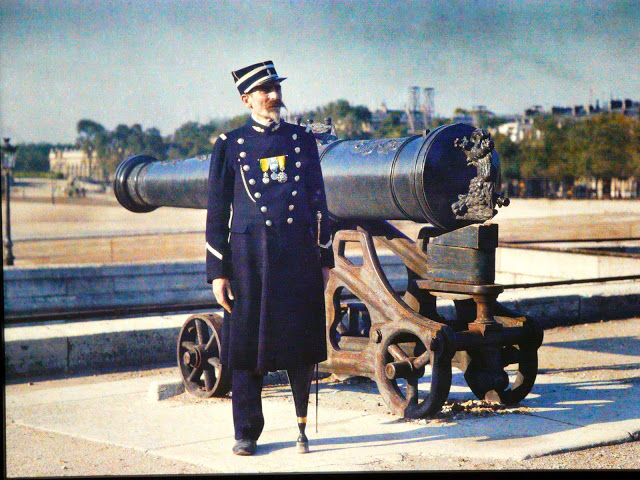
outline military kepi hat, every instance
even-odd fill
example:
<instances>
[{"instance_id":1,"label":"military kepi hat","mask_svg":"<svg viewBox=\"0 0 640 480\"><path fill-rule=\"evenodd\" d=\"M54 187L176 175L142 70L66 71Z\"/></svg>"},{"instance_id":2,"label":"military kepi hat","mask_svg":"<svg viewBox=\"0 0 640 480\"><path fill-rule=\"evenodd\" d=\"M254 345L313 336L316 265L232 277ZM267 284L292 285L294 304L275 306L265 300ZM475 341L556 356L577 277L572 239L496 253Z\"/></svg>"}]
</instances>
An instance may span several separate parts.
<instances>
[{"instance_id":1,"label":"military kepi hat","mask_svg":"<svg viewBox=\"0 0 640 480\"><path fill-rule=\"evenodd\" d=\"M280 82L286 79L286 77L279 77L271 60L257 63L232 72L233 77L237 88L241 95L247 93L254 88L265 83L272 81L276 81Z\"/></svg>"}]
</instances>

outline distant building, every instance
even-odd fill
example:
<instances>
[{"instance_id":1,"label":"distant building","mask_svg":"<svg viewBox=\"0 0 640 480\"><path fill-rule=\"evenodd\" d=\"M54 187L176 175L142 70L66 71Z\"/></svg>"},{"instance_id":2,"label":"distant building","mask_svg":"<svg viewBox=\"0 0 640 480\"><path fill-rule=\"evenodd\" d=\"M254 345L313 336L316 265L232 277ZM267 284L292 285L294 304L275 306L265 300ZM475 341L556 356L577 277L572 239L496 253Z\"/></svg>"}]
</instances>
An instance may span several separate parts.
<instances>
[{"instance_id":1,"label":"distant building","mask_svg":"<svg viewBox=\"0 0 640 480\"><path fill-rule=\"evenodd\" d=\"M570 116L574 113L572 107L568 107L552 106L551 110L551 114L555 116Z\"/></svg>"},{"instance_id":2,"label":"distant building","mask_svg":"<svg viewBox=\"0 0 640 480\"><path fill-rule=\"evenodd\" d=\"M409 122L409 118L406 111L402 110L396 110L388 109L385 103L383 102L380 108L372 112L371 117L370 131L377 130L385 119L392 115L397 115L401 124L406 126Z\"/></svg>"},{"instance_id":3,"label":"distant building","mask_svg":"<svg viewBox=\"0 0 640 480\"><path fill-rule=\"evenodd\" d=\"M534 119L531 117L523 117L511 122L508 122L500 125L495 129L490 129L502 135L509 137L510 140L515 143L519 142L527 138L533 138L540 139L542 134L539 129L534 128Z\"/></svg>"},{"instance_id":4,"label":"distant building","mask_svg":"<svg viewBox=\"0 0 640 480\"><path fill-rule=\"evenodd\" d=\"M540 105L534 105L534 106L527 108L524 113L526 117L532 117L530 116L540 115L544 114L544 110L542 106Z\"/></svg>"},{"instance_id":5,"label":"distant building","mask_svg":"<svg viewBox=\"0 0 640 480\"><path fill-rule=\"evenodd\" d=\"M474 118L469 114L465 112L461 112L463 113L458 113L454 114L453 121L453 123L460 123L473 124Z\"/></svg>"},{"instance_id":6,"label":"distant building","mask_svg":"<svg viewBox=\"0 0 640 480\"><path fill-rule=\"evenodd\" d=\"M373 111L371 116L371 120L372 126L375 129L379 128L380 125L384 119L388 116L389 112L388 107L387 109L386 103L383 102L380 108Z\"/></svg>"},{"instance_id":7,"label":"distant building","mask_svg":"<svg viewBox=\"0 0 640 480\"><path fill-rule=\"evenodd\" d=\"M640 102L629 99L622 100L612 99L605 108L601 108L599 100L595 105L588 105L586 108L582 105L576 105L572 107L553 106L550 113L555 116L560 117L566 117L570 116L577 117L586 117L606 112L617 114L622 114L634 117L640 117ZM525 115L528 115L529 110L525 110Z\"/></svg>"},{"instance_id":8,"label":"distant building","mask_svg":"<svg viewBox=\"0 0 640 480\"><path fill-rule=\"evenodd\" d=\"M635 116L640 117L640 102L629 99L625 99L623 107L623 113L628 116Z\"/></svg>"},{"instance_id":9,"label":"distant building","mask_svg":"<svg viewBox=\"0 0 640 480\"><path fill-rule=\"evenodd\" d=\"M49 154L50 170L55 173L61 173L65 178L80 177L84 177L98 179L102 180L102 173L98 167L97 160L94 155L90 160L85 151L78 149L52 149Z\"/></svg>"},{"instance_id":10,"label":"distant building","mask_svg":"<svg viewBox=\"0 0 640 480\"><path fill-rule=\"evenodd\" d=\"M612 113L622 113L623 111L624 105L623 101L619 100L615 100L611 99L609 104L609 108Z\"/></svg>"},{"instance_id":11,"label":"distant building","mask_svg":"<svg viewBox=\"0 0 640 480\"><path fill-rule=\"evenodd\" d=\"M595 106L593 105L589 105L588 110L590 115L596 114L601 112L602 111L601 109L599 100L596 100L596 102Z\"/></svg>"},{"instance_id":12,"label":"distant building","mask_svg":"<svg viewBox=\"0 0 640 480\"><path fill-rule=\"evenodd\" d=\"M581 105L577 105L573 107L573 115L576 116L582 116L586 115L586 111L584 107Z\"/></svg>"}]
</instances>

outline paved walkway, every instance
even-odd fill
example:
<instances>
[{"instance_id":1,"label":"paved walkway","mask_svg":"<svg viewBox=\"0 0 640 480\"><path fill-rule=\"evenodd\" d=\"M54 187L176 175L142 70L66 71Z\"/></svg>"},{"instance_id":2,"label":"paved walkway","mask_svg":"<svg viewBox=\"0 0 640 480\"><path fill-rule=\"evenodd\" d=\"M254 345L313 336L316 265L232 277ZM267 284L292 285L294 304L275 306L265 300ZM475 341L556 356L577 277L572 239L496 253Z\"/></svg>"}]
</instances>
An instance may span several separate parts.
<instances>
[{"instance_id":1,"label":"paved walkway","mask_svg":"<svg viewBox=\"0 0 640 480\"><path fill-rule=\"evenodd\" d=\"M255 457L236 457L230 452L233 444L230 398L201 400L183 393L158 401L158 392L165 396L177 385L177 377L151 376L115 381L101 381L70 385L66 380L50 382L44 387L17 384L6 386L6 421L39 429L133 449L202 466L214 473L339 471L375 470L381 459L394 463L401 469L404 456L466 457L479 460L506 459L516 460L636 439L640 437L640 352L637 347L640 336L640 318L556 328L545 332L545 341L540 350L540 373L532 393L517 407L495 410L480 406L455 413L474 399L460 373L455 370L452 390L443 413L430 420L406 421L387 413L375 386L370 383L324 382L320 389L319 432L315 434L313 406L310 408L308 429L312 452L308 455L295 454L296 429L288 386L274 383L264 389L266 426Z\"/></svg>"}]
</instances>

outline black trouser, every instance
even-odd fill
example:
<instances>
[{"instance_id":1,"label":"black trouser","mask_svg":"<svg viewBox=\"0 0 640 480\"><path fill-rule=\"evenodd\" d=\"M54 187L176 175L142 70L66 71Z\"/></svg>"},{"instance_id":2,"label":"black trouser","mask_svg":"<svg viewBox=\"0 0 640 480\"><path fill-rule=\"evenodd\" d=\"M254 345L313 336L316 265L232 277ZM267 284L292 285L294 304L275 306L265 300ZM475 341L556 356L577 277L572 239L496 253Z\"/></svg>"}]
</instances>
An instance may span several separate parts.
<instances>
[{"instance_id":1,"label":"black trouser","mask_svg":"<svg viewBox=\"0 0 640 480\"><path fill-rule=\"evenodd\" d=\"M261 391L263 386L264 376L247 370L234 370L232 374L232 404L235 436L236 440L245 439L258 440L264 426L264 419L261 400ZM291 368L287 370L295 405L296 415L299 419L307 416L309 394L313 376L314 364Z\"/></svg>"}]
</instances>

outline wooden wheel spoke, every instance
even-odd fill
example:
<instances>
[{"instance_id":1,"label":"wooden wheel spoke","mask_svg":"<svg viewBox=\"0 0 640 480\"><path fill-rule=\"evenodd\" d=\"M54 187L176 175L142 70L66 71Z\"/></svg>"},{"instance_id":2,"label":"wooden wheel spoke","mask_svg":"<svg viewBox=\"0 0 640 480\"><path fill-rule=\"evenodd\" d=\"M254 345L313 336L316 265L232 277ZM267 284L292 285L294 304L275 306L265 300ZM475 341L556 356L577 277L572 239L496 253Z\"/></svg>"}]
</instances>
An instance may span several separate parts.
<instances>
[{"instance_id":1,"label":"wooden wheel spoke","mask_svg":"<svg viewBox=\"0 0 640 480\"><path fill-rule=\"evenodd\" d=\"M205 389L208 391L212 390L215 385L215 376L213 371L211 370L204 370L204 375L203 373Z\"/></svg>"},{"instance_id":2,"label":"wooden wheel spoke","mask_svg":"<svg viewBox=\"0 0 640 480\"><path fill-rule=\"evenodd\" d=\"M387 349L387 350L393 357L396 361L401 361L409 358L408 356L399 346L395 344L391 344Z\"/></svg>"},{"instance_id":3,"label":"wooden wheel spoke","mask_svg":"<svg viewBox=\"0 0 640 480\"><path fill-rule=\"evenodd\" d=\"M191 394L200 398L221 397L225 396L231 389L231 373L227 367L221 364L220 356L223 319L217 314L198 314L190 317L185 321L178 337L177 346L177 361L180 374L185 385L185 389Z\"/></svg>"},{"instance_id":4,"label":"wooden wheel spoke","mask_svg":"<svg viewBox=\"0 0 640 480\"><path fill-rule=\"evenodd\" d=\"M208 351L216 344L216 336L214 335L212 335L209 339L205 347L205 350Z\"/></svg>"},{"instance_id":5,"label":"wooden wheel spoke","mask_svg":"<svg viewBox=\"0 0 640 480\"><path fill-rule=\"evenodd\" d=\"M187 379L188 382L194 382L199 379L203 371L201 368L195 368L190 374Z\"/></svg>"},{"instance_id":6,"label":"wooden wheel spoke","mask_svg":"<svg viewBox=\"0 0 640 480\"><path fill-rule=\"evenodd\" d=\"M406 395L406 399L409 404L418 404L418 377L406 378L407 385L406 390L407 390Z\"/></svg>"},{"instance_id":7,"label":"wooden wheel spoke","mask_svg":"<svg viewBox=\"0 0 640 480\"><path fill-rule=\"evenodd\" d=\"M200 318L195 320L197 335L197 340L200 345L206 344L209 340L209 333L206 325Z\"/></svg>"},{"instance_id":8,"label":"wooden wheel spoke","mask_svg":"<svg viewBox=\"0 0 640 480\"><path fill-rule=\"evenodd\" d=\"M431 351L427 350L419 356L418 357L414 359L412 363L415 369L419 369L425 366L430 363L431 359Z\"/></svg>"},{"instance_id":9,"label":"wooden wheel spoke","mask_svg":"<svg viewBox=\"0 0 640 480\"><path fill-rule=\"evenodd\" d=\"M386 342L376 354L376 360L382 364L377 366L376 381L379 390L385 402L394 413L409 418L424 418L438 412L446 400L451 386L451 361L449 357L436 354L428 348L427 344L430 339L425 340L416 335L405 332L397 335L392 332ZM423 393L419 388L419 384L425 373L426 364L435 364L429 373L430 379L424 383L427 388Z\"/></svg>"}]
</instances>

